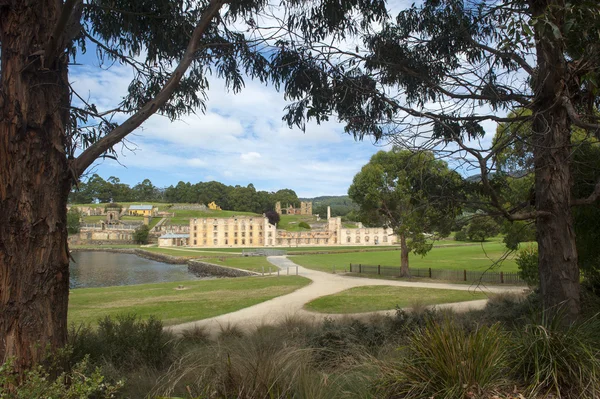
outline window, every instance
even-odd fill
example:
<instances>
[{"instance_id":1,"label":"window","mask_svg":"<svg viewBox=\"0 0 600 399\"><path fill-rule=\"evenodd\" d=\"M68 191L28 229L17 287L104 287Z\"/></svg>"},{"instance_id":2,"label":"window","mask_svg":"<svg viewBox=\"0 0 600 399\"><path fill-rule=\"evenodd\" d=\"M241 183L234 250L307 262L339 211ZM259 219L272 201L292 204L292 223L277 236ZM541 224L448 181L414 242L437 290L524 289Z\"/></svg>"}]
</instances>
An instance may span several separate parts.
<instances>
[{"instance_id":1,"label":"window","mask_svg":"<svg viewBox=\"0 0 600 399\"><path fill-rule=\"evenodd\" d=\"M249 244L253 244L253 240L251 238L249 241Z\"/></svg>"},{"instance_id":2,"label":"window","mask_svg":"<svg viewBox=\"0 0 600 399\"><path fill-rule=\"evenodd\" d=\"M306 238L305 241L306 244L309 244L310 243L310 239L308 238Z\"/></svg>"},{"instance_id":3,"label":"window","mask_svg":"<svg viewBox=\"0 0 600 399\"><path fill-rule=\"evenodd\" d=\"M360 236L357 236L355 241L356 243L360 243Z\"/></svg>"},{"instance_id":4,"label":"window","mask_svg":"<svg viewBox=\"0 0 600 399\"><path fill-rule=\"evenodd\" d=\"M225 245L228 245L228 239L225 239Z\"/></svg>"},{"instance_id":5,"label":"window","mask_svg":"<svg viewBox=\"0 0 600 399\"><path fill-rule=\"evenodd\" d=\"M241 235L243 237L245 237L245 232L242 232Z\"/></svg>"},{"instance_id":6,"label":"window","mask_svg":"<svg viewBox=\"0 0 600 399\"><path fill-rule=\"evenodd\" d=\"M249 227L249 230L253 230L253 226L251 224Z\"/></svg>"},{"instance_id":7,"label":"window","mask_svg":"<svg viewBox=\"0 0 600 399\"><path fill-rule=\"evenodd\" d=\"M374 239L374 244L376 244L376 246L379 242L379 240L378 236L375 236Z\"/></svg>"},{"instance_id":8,"label":"window","mask_svg":"<svg viewBox=\"0 0 600 399\"><path fill-rule=\"evenodd\" d=\"M268 240L269 245L272 245L273 244L273 240L271 239Z\"/></svg>"},{"instance_id":9,"label":"window","mask_svg":"<svg viewBox=\"0 0 600 399\"><path fill-rule=\"evenodd\" d=\"M193 236L194 238L197 237L197 233L194 233Z\"/></svg>"},{"instance_id":10,"label":"window","mask_svg":"<svg viewBox=\"0 0 600 399\"><path fill-rule=\"evenodd\" d=\"M347 238L347 243L351 243L351 238L349 235Z\"/></svg>"},{"instance_id":11,"label":"window","mask_svg":"<svg viewBox=\"0 0 600 399\"><path fill-rule=\"evenodd\" d=\"M197 245L197 240L195 240L193 241L194 245Z\"/></svg>"},{"instance_id":12,"label":"window","mask_svg":"<svg viewBox=\"0 0 600 399\"><path fill-rule=\"evenodd\" d=\"M214 238L216 238L218 234L217 232L214 232L213 235Z\"/></svg>"},{"instance_id":13,"label":"window","mask_svg":"<svg viewBox=\"0 0 600 399\"><path fill-rule=\"evenodd\" d=\"M346 230L346 234L350 235L351 233L351 231L350 230Z\"/></svg>"},{"instance_id":14,"label":"window","mask_svg":"<svg viewBox=\"0 0 600 399\"><path fill-rule=\"evenodd\" d=\"M259 237L262 237L262 232L259 232Z\"/></svg>"},{"instance_id":15,"label":"window","mask_svg":"<svg viewBox=\"0 0 600 399\"><path fill-rule=\"evenodd\" d=\"M216 239L214 239L213 242L214 245L217 245L218 240Z\"/></svg>"},{"instance_id":16,"label":"window","mask_svg":"<svg viewBox=\"0 0 600 399\"><path fill-rule=\"evenodd\" d=\"M252 237L253 235L253 233L251 232L249 232L249 237Z\"/></svg>"},{"instance_id":17,"label":"window","mask_svg":"<svg viewBox=\"0 0 600 399\"><path fill-rule=\"evenodd\" d=\"M234 232L234 237L238 237L238 233L236 232Z\"/></svg>"},{"instance_id":18,"label":"window","mask_svg":"<svg viewBox=\"0 0 600 399\"><path fill-rule=\"evenodd\" d=\"M194 231L197 231L197 226L194 226Z\"/></svg>"},{"instance_id":19,"label":"window","mask_svg":"<svg viewBox=\"0 0 600 399\"><path fill-rule=\"evenodd\" d=\"M203 219L203 224L206 224L206 219Z\"/></svg>"},{"instance_id":20,"label":"window","mask_svg":"<svg viewBox=\"0 0 600 399\"><path fill-rule=\"evenodd\" d=\"M213 231L216 231L218 228L218 226L216 225L213 226Z\"/></svg>"},{"instance_id":21,"label":"window","mask_svg":"<svg viewBox=\"0 0 600 399\"><path fill-rule=\"evenodd\" d=\"M383 238L383 242L388 242L388 238L387 235L384 235Z\"/></svg>"},{"instance_id":22,"label":"window","mask_svg":"<svg viewBox=\"0 0 600 399\"><path fill-rule=\"evenodd\" d=\"M206 245L207 244L207 240L205 238L203 241L203 245Z\"/></svg>"},{"instance_id":23,"label":"window","mask_svg":"<svg viewBox=\"0 0 600 399\"><path fill-rule=\"evenodd\" d=\"M369 236L366 236L365 238L365 242L369 242Z\"/></svg>"},{"instance_id":24,"label":"window","mask_svg":"<svg viewBox=\"0 0 600 399\"><path fill-rule=\"evenodd\" d=\"M225 236L227 239L228 235L228 232L225 232L224 234L224 238Z\"/></svg>"},{"instance_id":25,"label":"window","mask_svg":"<svg viewBox=\"0 0 600 399\"><path fill-rule=\"evenodd\" d=\"M245 239L242 239L242 245L245 245Z\"/></svg>"},{"instance_id":26,"label":"window","mask_svg":"<svg viewBox=\"0 0 600 399\"><path fill-rule=\"evenodd\" d=\"M235 246L236 245L238 244L238 240L236 238L234 241Z\"/></svg>"},{"instance_id":27,"label":"window","mask_svg":"<svg viewBox=\"0 0 600 399\"><path fill-rule=\"evenodd\" d=\"M268 237L272 237L272 232L268 232Z\"/></svg>"},{"instance_id":28,"label":"window","mask_svg":"<svg viewBox=\"0 0 600 399\"><path fill-rule=\"evenodd\" d=\"M203 237L207 237L207 233L205 232L203 232Z\"/></svg>"}]
</instances>

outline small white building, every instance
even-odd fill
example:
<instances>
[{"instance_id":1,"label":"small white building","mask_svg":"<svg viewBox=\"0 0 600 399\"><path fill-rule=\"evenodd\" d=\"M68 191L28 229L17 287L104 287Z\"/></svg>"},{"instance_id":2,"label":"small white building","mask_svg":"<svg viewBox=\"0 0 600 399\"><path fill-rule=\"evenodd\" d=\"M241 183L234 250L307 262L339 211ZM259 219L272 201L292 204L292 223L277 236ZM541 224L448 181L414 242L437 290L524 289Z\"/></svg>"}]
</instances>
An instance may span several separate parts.
<instances>
[{"instance_id":1,"label":"small white building","mask_svg":"<svg viewBox=\"0 0 600 399\"><path fill-rule=\"evenodd\" d=\"M161 247L187 246L189 243L189 239L190 235L188 234L168 233L163 235L158 238L158 246Z\"/></svg>"}]
</instances>

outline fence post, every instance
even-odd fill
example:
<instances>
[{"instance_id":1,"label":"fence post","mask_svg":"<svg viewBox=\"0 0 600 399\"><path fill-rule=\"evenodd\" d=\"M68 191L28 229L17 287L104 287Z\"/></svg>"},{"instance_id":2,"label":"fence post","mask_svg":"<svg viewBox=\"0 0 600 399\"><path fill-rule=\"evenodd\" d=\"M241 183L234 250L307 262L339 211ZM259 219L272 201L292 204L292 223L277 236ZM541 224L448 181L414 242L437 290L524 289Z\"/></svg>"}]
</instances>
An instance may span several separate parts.
<instances>
[{"instance_id":1,"label":"fence post","mask_svg":"<svg viewBox=\"0 0 600 399\"><path fill-rule=\"evenodd\" d=\"M298 275L298 266L296 266L296 275Z\"/></svg>"},{"instance_id":2,"label":"fence post","mask_svg":"<svg viewBox=\"0 0 600 399\"><path fill-rule=\"evenodd\" d=\"M335 265L333 265L333 274L335 274Z\"/></svg>"},{"instance_id":3,"label":"fence post","mask_svg":"<svg viewBox=\"0 0 600 399\"><path fill-rule=\"evenodd\" d=\"M264 278L264 266L262 266L262 275Z\"/></svg>"},{"instance_id":4,"label":"fence post","mask_svg":"<svg viewBox=\"0 0 600 399\"><path fill-rule=\"evenodd\" d=\"M381 267L382 266L378 265L378 275L382 274L381 273Z\"/></svg>"},{"instance_id":5,"label":"fence post","mask_svg":"<svg viewBox=\"0 0 600 399\"><path fill-rule=\"evenodd\" d=\"M280 275L280 270L278 267L277 274L278 278Z\"/></svg>"},{"instance_id":6,"label":"fence post","mask_svg":"<svg viewBox=\"0 0 600 399\"><path fill-rule=\"evenodd\" d=\"M350 262L349 267L350 273L352 273L352 265Z\"/></svg>"},{"instance_id":7,"label":"fence post","mask_svg":"<svg viewBox=\"0 0 600 399\"><path fill-rule=\"evenodd\" d=\"M287 275L289 275L289 266L285 269L287 269Z\"/></svg>"},{"instance_id":8,"label":"fence post","mask_svg":"<svg viewBox=\"0 0 600 399\"><path fill-rule=\"evenodd\" d=\"M429 279L430 278L432 278L432 271L431 266L428 270Z\"/></svg>"},{"instance_id":9,"label":"fence post","mask_svg":"<svg viewBox=\"0 0 600 399\"><path fill-rule=\"evenodd\" d=\"M362 271L362 266L363 265L359 264L359 275Z\"/></svg>"},{"instance_id":10,"label":"fence post","mask_svg":"<svg viewBox=\"0 0 600 399\"><path fill-rule=\"evenodd\" d=\"M500 272L500 276L501 284L505 283L504 282L504 275L503 271Z\"/></svg>"},{"instance_id":11,"label":"fence post","mask_svg":"<svg viewBox=\"0 0 600 399\"><path fill-rule=\"evenodd\" d=\"M467 272L465 268L463 271L464 276L462 277L464 277L464 281L467 281Z\"/></svg>"}]
</instances>

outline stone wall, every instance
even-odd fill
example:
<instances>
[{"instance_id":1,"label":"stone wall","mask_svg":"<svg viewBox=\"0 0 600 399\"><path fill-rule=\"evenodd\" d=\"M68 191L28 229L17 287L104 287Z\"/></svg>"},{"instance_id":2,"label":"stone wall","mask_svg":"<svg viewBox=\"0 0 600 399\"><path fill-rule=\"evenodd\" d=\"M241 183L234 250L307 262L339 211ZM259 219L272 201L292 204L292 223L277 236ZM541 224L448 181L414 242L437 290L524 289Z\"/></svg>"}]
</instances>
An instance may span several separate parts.
<instances>
[{"instance_id":1,"label":"stone wall","mask_svg":"<svg viewBox=\"0 0 600 399\"><path fill-rule=\"evenodd\" d=\"M256 273L244 270L227 267L205 262L200 261L196 260L187 261L188 266L188 270L198 276L208 276L231 277L235 277L254 276L258 274Z\"/></svg>"},{"instance_id":2,"label":"stone wall","mask_svg":"<svg viewBox=\"0 0 600 399\"><path fill-rule=\"evenodd\" d=\"M135 249L135 254L141 257L152 260L165 263L172 264L187 264L187 259L185 258L168 255L139 249Z\"/></svg>"}]
</instances>

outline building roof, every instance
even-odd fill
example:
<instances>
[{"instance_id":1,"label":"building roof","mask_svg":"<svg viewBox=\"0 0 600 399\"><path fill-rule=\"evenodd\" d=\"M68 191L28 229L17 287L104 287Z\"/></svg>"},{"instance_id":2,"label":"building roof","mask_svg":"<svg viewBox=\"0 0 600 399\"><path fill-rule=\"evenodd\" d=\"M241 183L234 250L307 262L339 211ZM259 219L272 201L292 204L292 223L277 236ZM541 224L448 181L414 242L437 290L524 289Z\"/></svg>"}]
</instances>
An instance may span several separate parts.
<instances>
[{"instance_id":1,"label":"building roof","mask_svg":"<svg viewBox=\"0 0 600 399\"><path fill-rule=\"evenodd\" d=\"M153 208L153 206L151 205L131 205L130 207L129 205L129 210L152 210Z\"/></svg>"},{"instance_id":2,"label":"building roof","mask_svg":"<svg viewBox=\"0 0 600 399\"><path fill-rule=\"evenodd\" d=\"M168 233L159 237L159 239L165 239L182 238L189 238L189 236L191 235L187 234Z\"/></svg>"}]
</instances>

